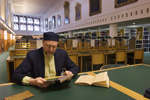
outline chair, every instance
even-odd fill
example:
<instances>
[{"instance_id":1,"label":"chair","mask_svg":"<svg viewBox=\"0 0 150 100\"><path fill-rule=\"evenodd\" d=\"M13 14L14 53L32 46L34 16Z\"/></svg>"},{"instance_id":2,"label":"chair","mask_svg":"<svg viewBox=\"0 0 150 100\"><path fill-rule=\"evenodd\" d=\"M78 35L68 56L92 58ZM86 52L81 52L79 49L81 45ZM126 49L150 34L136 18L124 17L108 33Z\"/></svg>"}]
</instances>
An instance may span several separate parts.
<instances>
[{"instance_id":1,"label":"chair","mask_svg":"<svg viewBox=\"0 0 150 100\"><path fill-rule=\"evenodd\" d=\"M78 58L77 54L68 54L70 59L78 66Z\"/></svg>"},{"instance_id":2,"label":"chair","mask_svg":"<svg viewBox=\"0 0 150 100\"><path fill-rule=\"evenodd\" d=\"M72 50L72 39L68 39L66 43L66 50L67 52L71 52Z\"/></svg>"},{"instance_id":3,"label":"chair","mask_svg":"<svg viewBox=\"0 0 150 100\"><path fill-rule=\"evenodd\" d=\"M15 43L15 50L20 49L29 49L30 50L31 49L30 44L31 43Z\"/></svg>"},{"instance_id":4,"label":"chair","mask_svg":"<svg viewBox=\"0 0 150 100\"><path fill-rule=\"evenodd\" d=\"M59 42L58 47L60 49L66 50L66 43L62 42Z\"/></svg>"},{"instance_id":5,"label":"chair","mask_svg":"<svg viewBox=\"0 0 150 100\"><path fill-rule=\"evenodd\" d=\"M36 41L37 40L29 40L30 46L30 47L32 50L37 48Z\"/></svg>"},{"instance_id":6,"label":"chair","mask_svg":"<svg viewBox=\"0 0 150 100\"><path fill-rule=\"evenodd\" d=\"M72 52L72 47L66 47L66 51L68 52Z\"/></svg>"},{"instance_id":7,"label":"chair","mask_svg":"<svg viewBox=\"0 0 150 100\"><path fill-rule=\"evenodd\" d=\"M118 62L124 62L124 64L127 64L127 54L125 50L117 50L115 56L115 58L110 58L110 60L115 62L115 64L118 64Z\"/></svg>"},{"instance_id":8,"label":"chair","mask_svg":"<svg viewBox=\"0 0 150 100\"><path fill-rule=\"evenodd\" d=\"M104 65L105 64L105 55L104 55L104 52L95 52L95 53L92 53L92 61L91 62L92 62L91 69L93 71L93 67L94 65L97 65L97 66L101 64L103 64ZM87 70L87 65L86 65L86 70ZM87 63L86 63L87 64Z\"/></svg>"},{"instance_id":9,"label":"chair","mask_svg":"<svg viewBox=\"0 0 150 100\"><path fill-rule=\"evenodd\" d=\"M144 51L143 49L137 49L135 50L134 51L134 65L136 62L136 60L141 60L141 63L143 63L143 59Z\"/></svg>"},{"instance_id":10,"label":"chair","mask_svg":"<svg viewBox=\"0 0 150 100\"><path fill-rule=\"evenodd\" d=\"M19 58L14 58L14 70L21 64L25 57L17 57Z\"/></svg>"},{"instance_id":11,"label":"chair","mask_svg":"<svg viewBox=\"0 0 150 100\"><path fill-rule=\"evenodd\" d=\"M72 47L72 51L70 52L78 52L78 48L76 47Z\"/></svg>"},{"instance_id":12,"label":"chair","mask_svg":"<svg viewBox=\"0 0 150 100\"><path fill-rule=\"evenodd\" d=\"M28 52L29 51L31 50L15 50L15 55L18 56L26 56Z\"/></svg>"},{"instance_id":13,"label":"chair","mask_svg":"<svg viewBox=\"0 0 150 100\"><path fill-rule=\"evenodd\" d=\"M143 49L135 49L134 52L133 56L128 56L128 60L132 61L131 60L133 61L133 64L142 63L143 63L143 59L144 51Z\"/></svg>"},{"instance_id":14,"label":"chair","mask_svg":"<svg viewBox=\"0 0 150 100\"><path fill-rule=\"evenodd\" d=\"M90 47L89 42L78 42L78 47L79 51L84 52L91 50L90 49Z\"/></svg>"}]
</instances>

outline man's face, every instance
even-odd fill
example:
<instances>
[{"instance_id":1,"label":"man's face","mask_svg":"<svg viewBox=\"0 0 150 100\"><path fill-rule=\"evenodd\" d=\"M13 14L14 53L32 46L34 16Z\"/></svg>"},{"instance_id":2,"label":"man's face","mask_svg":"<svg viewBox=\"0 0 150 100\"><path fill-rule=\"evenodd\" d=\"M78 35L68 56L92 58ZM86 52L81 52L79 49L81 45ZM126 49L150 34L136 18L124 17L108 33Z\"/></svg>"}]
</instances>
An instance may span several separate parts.
<instances>
[{"instance_id":1,"label":"man's face","mask_svg":"<svg viewBox=\"0 0 150 100\"><path fill-rule=\"evenodd\" d=\"M43 40L43 49L45 53L49 56L50 56L55 53L55 52L57 48L58 42L57 41Z\"/></svg>"}]
</instances>

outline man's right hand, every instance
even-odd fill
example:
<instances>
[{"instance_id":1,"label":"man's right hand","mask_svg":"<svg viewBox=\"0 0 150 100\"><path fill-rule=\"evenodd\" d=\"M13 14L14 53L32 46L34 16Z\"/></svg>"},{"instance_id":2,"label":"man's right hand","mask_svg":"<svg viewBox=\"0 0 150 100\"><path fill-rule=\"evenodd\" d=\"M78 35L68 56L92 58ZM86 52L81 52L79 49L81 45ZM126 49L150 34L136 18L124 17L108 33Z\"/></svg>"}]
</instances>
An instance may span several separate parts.
<instances>
[{"instance_id":1,"label":"man's right hand","mask_svg":"<svg viewBox=\"0 0 150 100\"><path fill-rule=\"evenodd\" d=\"M37 86L41 88L45 88L50 84L48 83L44 83L48 80L41 78L43 77L39 77L34 79L33 78L29 80L29 84L32 85Z\"/></svg>"}]
</instances>

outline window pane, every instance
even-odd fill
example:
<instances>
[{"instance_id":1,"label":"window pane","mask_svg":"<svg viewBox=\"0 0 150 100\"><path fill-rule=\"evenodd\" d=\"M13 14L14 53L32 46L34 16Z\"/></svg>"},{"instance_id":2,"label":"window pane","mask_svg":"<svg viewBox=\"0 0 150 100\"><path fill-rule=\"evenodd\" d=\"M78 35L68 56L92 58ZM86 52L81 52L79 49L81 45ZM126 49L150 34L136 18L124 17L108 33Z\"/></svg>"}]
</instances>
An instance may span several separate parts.
<instances>
[{"instance_id":1,"label":"window pane","mask_svg":"<svg viewBox=\"0 0 150 100\"><path fill-rule=\"evenodd\" d=\"M18 22L18 16L14 16L14 22Z\"/></svg>"},{"instance_id":2,"label":"window pane","mask_svg":"<svg viewBox=\"0 0 150 100\"><path fill-rule=\"evenodd\" d=\"M21 24L20 26L20 30L26 30L26 25Z\"/></svg>"},{"instance_id":3,"label":"window pane","mask_svg":"<svg viewBox=\"0 0 150 100\"><path fill-rule=\"evenodd\" d=\"M34 23L33 22L33 18L27 18L27 22L30 24Z\"/></svg>"},{"instance_id":4,"label":"window pane","mask_svg":"<svg viewBox=\"0 0 150 100\"><path fill-rule=\"evenodd\" d=\"M29 31L33 31L33 25L28 25L28 29Z\"/></svg>"},{"instance_id":5,"label":"window pane","mask_svg":"<svg viewBox=\"0 0 150 100\"><path fill-rule=\"evenodd\" d=\"M27 31L25 30L30 31L40 31L40 18L28 16L16 15L14 15L14 30L23 30Z\"/></svg>"},{"instance_id":6,"label":"window pane","mask_svg":"<svg viewBox=\"0 0 150 100\"><path fill-rule=\"evenodd\" d=\"M37 31L39 31L39 26L34 26L34 30Z\"/></svg>"},{"instance_id":7,"label":"window pane","mask_svg":"<svg viewBox=\"0 0 150 100\"><path fill-rule=\"evenodd\" d=\"M18 24L14 24L14 30L18 30L19 29Z\"/></svg>"},{"instance_id":8,"label":"window pane","mask_svg":"<svg viewBox=\"0 0 150 100\"><path fill-rule=\"evenodd\" d=\"M39 19L34 19L34 24L39 24Z\"/></svg>"},{"instance_id":9,"label":"window pane","mask_svg":"<svg viewBox=\"0 0 150 100\"><path fill-rule=\"evenodd\" d=\"M24 17L20 17L20 22L22 23L26 23L26 18Z\"/></svg>"}]
</instances>

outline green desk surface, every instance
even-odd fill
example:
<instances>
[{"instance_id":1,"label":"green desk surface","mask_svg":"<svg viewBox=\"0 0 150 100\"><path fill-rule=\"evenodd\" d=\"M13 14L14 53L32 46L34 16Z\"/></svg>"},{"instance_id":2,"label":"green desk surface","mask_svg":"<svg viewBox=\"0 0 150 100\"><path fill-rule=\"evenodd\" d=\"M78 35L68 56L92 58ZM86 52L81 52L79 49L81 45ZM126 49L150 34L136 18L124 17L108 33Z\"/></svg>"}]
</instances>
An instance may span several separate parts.
<instances>
[{"instance_id":1,"label":"green desk surface","mask_svg":"<svg viewBox=\"0 0 150 100\"><path fill-rule=\"evenodd\" d=\"M15 84L14 85L0 86L0 100L1 100L5 97L6 97L28 90L34 94L35 96L28 99L27 100L69 100L134 100L134 99L119 91L111 87L109 88L105 88L93 86L74 85L74 83L79 76L77 76L76 79L73 79L69 82L65 82L61 84L58 84L52 85L47 88L40 88L32 86L23 86ZM148 80L148 76L150 76L150 67L142 65L143 66L136 66L127 68L123 68L111 70L108 71L108 73L110 80L126 87L132 90L141 94L143 94L145 89L150 87L150 80Z\"/></svg>"},{"instance_id":2,"label":"green desk surface","mask_svg":"<svg viewBox=\"0 0 150 100\"><path fill-rule=\"evenodd\" d=\"M135 67L122 68L113 70L109 70L108 73L108 75L111 81L112 80L114 82L115 82L136 92L143 95L146 89L149 88L150 88L150 78L149 80L150 72L150 66L140 65L139 65Z\"/></svg>"},{"instance_id":3,"label":"green desk surface","mask_svg":"<svg viewBox=\"0 0 150 100\"><path fill-rule=\"evenodd\" d=\"M13 95L24 91L28 90L34 94L35 96L31 98L27 99L28 100L62 100L101 100L135 100L130 97L116 90L111 87L108 89L109 88L104 88L92 86L87 86L75 85L73 84L75 80L74 78L69 84L66 83L49 86L48 88L41 88L30 86L24 86L16 85L1 86L0 89L0 100L1 100L5 97Z\"/></svg>"}]
</instances>

